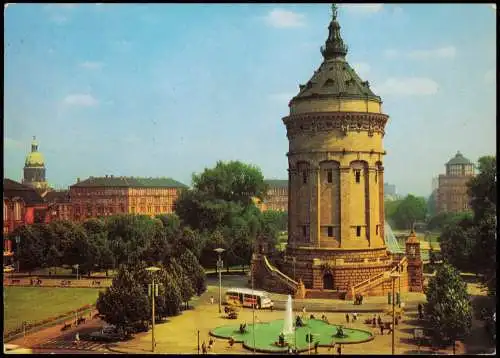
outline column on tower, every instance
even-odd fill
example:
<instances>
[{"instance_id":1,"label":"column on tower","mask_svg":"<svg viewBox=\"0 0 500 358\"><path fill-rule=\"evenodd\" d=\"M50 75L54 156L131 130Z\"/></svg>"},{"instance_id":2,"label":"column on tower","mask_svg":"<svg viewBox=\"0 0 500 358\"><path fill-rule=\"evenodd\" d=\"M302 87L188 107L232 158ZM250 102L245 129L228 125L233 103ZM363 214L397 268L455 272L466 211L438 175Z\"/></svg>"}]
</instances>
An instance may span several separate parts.
<instances>
[{"instance_id":1,"label":"column on tower","mask_svg":"<svg viewBox=\"0 0 500 358\"><path fill-rule=\"evenodd\" d=\"M367 224L368 228L367 231L367 235L369 247L375 247L379 246L379 240L380 228L377 229L379 212L378 209L378 194L379 190L377 173L375 167L369 166L368 169L368 200L367 207L369 208Z\"/></svg>"},{"instance_id":2,"label":"column on tower","mask_svg":"<svg viewBox=\"0 0 500 358\"><path fill-rule=\"evenodd\" d=\"M344 247L346 243L348 243L350 239L351 234L350 221L350 195L349 197L350 189L350 176L351 170L350 166L341 166L340 169L340 184L341 188L340 203L340 215L341 219L340 238L340 247Z\"/></svg>"},{"instance_id":3,"label":"column on tower","mask_svg":"<svg viewBox=\"0 0 500 358\"><path fill-rule=\"evenodd\" d=\"M381 163L378 163L377 166L378 173L379 195L379 203L378 201L379 207L379 218L380 226L379 230L381 239L383 244L385 244L385 219L384 196L384 168Z\"/></svg>"},{"instance_id":4,"label":"column on tower","mask_svg":"<svg viewBox=\"0 0 500 358\"><path fill-rule=\"evenodd\" d=\"M293 238L288 243L289 246L295 246L295 228L296 224L293 219L292 221L294 209L294 195L292 195L293 188L292 183L295 172L294 168L289 165L288 174L288 224L289 238Z\"/></svg>"},{"instance_id":5,"label":"column on tower","mask_svg":"<svg viewBox=\"0 0 500 358\"><path fill-rule=\"evenodd\" d=\"M320 247L320 202L321 204L320 195L320 167L316 164L312 164L310 172L311 184L311 194L310 217L310 241L313 246Z\"/></svg>"}]
</instances>

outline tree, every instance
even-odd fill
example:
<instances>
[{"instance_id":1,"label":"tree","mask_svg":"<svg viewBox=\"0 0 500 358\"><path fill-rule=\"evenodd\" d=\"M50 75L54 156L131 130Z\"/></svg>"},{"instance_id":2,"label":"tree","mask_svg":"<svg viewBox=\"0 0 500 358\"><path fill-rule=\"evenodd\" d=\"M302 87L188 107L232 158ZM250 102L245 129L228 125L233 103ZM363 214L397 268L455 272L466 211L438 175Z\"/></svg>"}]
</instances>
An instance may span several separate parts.
<instances>
[{"instance_id":1,"label":"tree","mask_svg":"<svg viewBox=\"0 0 500 358\"><path fill-rule=\"evenodd\" d=\"M497 201L496 194L496 157L492 156L484 156L479 159L478 169L479 173L468 182L468 193L471 199L471 206L474 213L474 218L477 223L482 219L486 212L493 210L496 211L496 205Z\"/></svg>"},{"instance_id":2,"label":"tree","mask_svg":"<svg viewBox=\"0 0 500 358\"><path fill-rule=\"evenodd\" d=\"M113 279L111 287L107 288L104 292L100 292L97 300L96 307L105 322L112 324L125 331L132 325L138 322L148 321L151 314L151 306L147 294L144 289L144 283L137 280L133 271L129 268L125 266L121 266L116 277Z\"/></svg>"},{"instance_id":3,"label":"tree","mask_svg":"<svg viewBox=\"0 0 500 358\"><path fill-rule=\"evenodd\" d=\"M461 270L466 271L473 269L474 263L470 260L475 242L474 233L472 229L472 220L465 218L456 224L452 224L446 227L442 233L439 240L440 241L441 251L444 261L456 267Z\"/></svg>"},{"instance_id":4,"label":"tree","mask_svg":"<svg viewBox=\"0 0 500 358\"><path fill-rule=\"evenodd\" d=\"M183 267L179 264L175 258L171 258L169 263L165 269L172 275L173 279L177 284L179 288L181 299L186 305L187 309L190 300L194 294L193 283L189 278Z\"/></svg>"},{"instance_id":5,"label":"tree","mask_svg":"<svg viewBox=\"0 0 500 358\"><path fill-rule=\"evenodd\" d=\"M475 264L476 271L482 274L483 282L489 290L490 294L496 293L496 244L497 240L496 235L497 228L496 211L497 198L496 197L496 157L492 156L485 156L480 158L478 167L479 171L478 175L471 179L468 184L468 192L471 198L471 204L474 214L474 221L475 225L474 229L475 243L472 260Z\"/></svg>"},{"instance_id":6,"label":"tree","mask_svg":"<svg viewBox=\"0 0 500 358\"><path fill-rule=\"evenodd\" d=\"M387 220L391 227L396 227L395 222L395 217L396 211L402 202L402 200L385 200L384 203L385 218L387 218Z\"/></svg>"},{"instance_id":7,"label":"tree","mask_svg":"<svg viewBox=\"0 0 500 358\"><path fill-rule=\"evenodd\" d=\"M395 224L397 228L402 229L410 229L415 222L426 218L427 206L424 198L412 196L414 195L409 194L398 206L395 211L393 218Z\"/></svg>"},{"instance_id":8,"label":"tree","mask_svg":"<svg viewBox=\"0 0 500 358\"><path fill-rule=\"evenodd\" d=\"M41 267L44 261L43 242L40 237L38 228L38 224L29 226L24 225L17 228L11 233L11 238L15 244L15 250L14 250L16 258L19 261L20 269L27 270L30 274L34 270ZM19 244L15 241L15 237L19 237Z\"/></svg>"},{"instance_id":9,"label":"tree","mask_svg":"<svg viewBox=\"0 0 500 358\"><path fill-rule=\"evenodd\" d=\"M427 209L428 213L431 217L436 215L437 206L437 202L436 198L437 194L437 190L434 190L431 194L427 200Z\"/></svg>"},{"instance_id":10,"label":"tree","mask_svg":"<svg viewBox=\"0 0 500 358\"><path fill-rule=\"evenodd\" d=\"M471 261L473 264L473 270L481 275L483 283L487 288L490 294L496 295L496 273L497 269L496 260L496 246L497 224L496 211L491 210L483 212L483 218L471 229L471 234L474 238L474 245L471 250Z\"/></svg>"},{"instance_id":11,"label":"tree","mask_svg":"<svg viewBox=\"0 0 500 358\"><path fill-rule=\"evenodd\" d=\"M228 162L218 161L215 168L207 169L199 175L193 174L193 187L200 192L207 193L211 199L220 199L225 201L241 203L244 206L251 205L253 196L262 199L267 192L267 186L264 181L264 178L261 171L258 167L237 161L230 161Z\"/></svg>"},{"instance_id":12,"label":"tree","mask_svg":"<svg viewBox=\"0 0 500 358\"><path fill-rule=\"evenodd\" d=\"M447 226L459 223L463 219L467 219L472 220L472 216L470 212L455 213L453 212L443 212L431 217L427 225L427 230L437 230L435 229L443 230Z\"/></svg>"},{"instance_id":13,"label":"tree","mask_svg":"<svg viewBox=\"0 0 500 358\"><path fill-rule=\"evenodd\" d=\"M183 268L191 284L194 291L198 296L206 291L206 277L205 272L203 268L198 261L194 254L189 250L185 250L181 255L179 259L179 263Z\"/></svg>"},{"instance_id":14,"label":"tree","mask_svg":"<svg viewBox=\"0 0 500 358\"><path fill-rule=\"evenodd\" d=\"M461 278L459 272L452 266L445 264L438 268L436 275L430 279L428 288L426 293L427 301L425 308L426 314L434 328L433 335L439 341L452 341L455 354L455 341L460 338L464 338L469 333L472 322L472 307L465 282Z\"/></svg>"}]
</instances>

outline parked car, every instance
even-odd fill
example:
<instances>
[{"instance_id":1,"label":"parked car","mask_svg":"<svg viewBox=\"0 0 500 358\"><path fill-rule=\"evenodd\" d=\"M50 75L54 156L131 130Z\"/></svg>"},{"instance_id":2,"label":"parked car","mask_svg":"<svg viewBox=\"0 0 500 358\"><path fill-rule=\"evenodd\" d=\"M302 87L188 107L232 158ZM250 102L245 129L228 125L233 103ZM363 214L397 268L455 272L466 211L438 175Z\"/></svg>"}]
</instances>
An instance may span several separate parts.
<instances>
[{"instance_id":1,"label":"parked car","mask_svg":"<svg viewBox=\"0 0 500 358\"><path fill-rule=\"evenodd\" d=\"M15 272L15 268L14 267L10 265L7 265L3 267L3 271L4 273L8 273Z\"/></svg>"}]
</instances>

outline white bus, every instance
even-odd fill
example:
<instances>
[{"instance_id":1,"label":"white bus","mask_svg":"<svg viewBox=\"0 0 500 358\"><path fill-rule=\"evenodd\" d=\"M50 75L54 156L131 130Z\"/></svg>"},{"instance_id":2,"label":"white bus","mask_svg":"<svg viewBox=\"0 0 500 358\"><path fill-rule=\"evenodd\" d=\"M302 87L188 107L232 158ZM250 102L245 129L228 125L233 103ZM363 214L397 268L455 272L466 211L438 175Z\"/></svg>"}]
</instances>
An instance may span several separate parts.
<instances>
[{"instance_id":1,"label":"white bus","mask_svg":"<svg viewBox=\"0 0 500 358\"><path fill-rule=\"evenodd\" d=\"M256 309L265 308L270 308L274 306L274 304L267 292L257 290L253 290L246 288L233 288L227 290L225 298L226 304L232 305L236 305L246 307L252 307L254 304Z\"/></svg>"}]
</instances>

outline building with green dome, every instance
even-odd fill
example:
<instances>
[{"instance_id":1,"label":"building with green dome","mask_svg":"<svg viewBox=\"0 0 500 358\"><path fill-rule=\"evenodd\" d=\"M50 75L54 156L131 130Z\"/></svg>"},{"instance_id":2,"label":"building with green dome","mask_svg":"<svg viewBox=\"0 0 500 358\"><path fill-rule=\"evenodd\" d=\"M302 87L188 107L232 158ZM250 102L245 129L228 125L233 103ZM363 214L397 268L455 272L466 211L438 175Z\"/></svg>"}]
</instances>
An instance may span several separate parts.
<instances>
[{"instance_id":1,"label":"building with green dome","mask_svg":"<svg viewBox=\"0 0 500 358\"><path fill-rule=\"evenodd\" d=\"M34 188L39 191L44 191L48 189L48 185L46 181L46 170L44 161L44 157L42 153L38 151L38 144L34 135L31 145L31 151L26 157L24 169L24 174L22 182L23 184L28 185Z\"/></svg>"}]
</instances>

